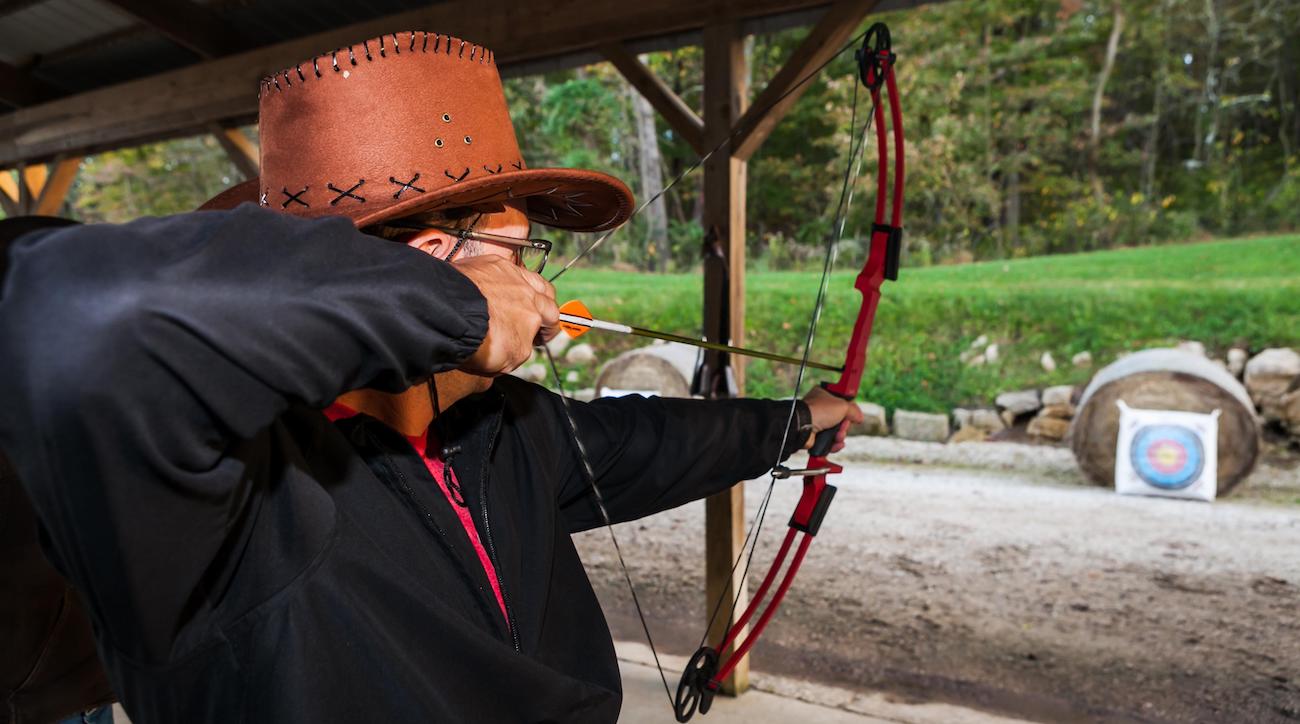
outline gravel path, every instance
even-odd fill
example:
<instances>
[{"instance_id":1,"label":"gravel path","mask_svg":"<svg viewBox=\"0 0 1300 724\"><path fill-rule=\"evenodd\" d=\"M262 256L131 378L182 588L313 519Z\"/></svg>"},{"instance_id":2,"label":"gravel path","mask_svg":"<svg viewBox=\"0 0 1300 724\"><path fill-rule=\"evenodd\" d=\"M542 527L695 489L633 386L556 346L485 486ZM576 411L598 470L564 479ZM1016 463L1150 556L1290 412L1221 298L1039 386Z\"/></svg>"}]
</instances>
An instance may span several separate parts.
<instances>
[{"instance_id":1,"label":"gravel path","mask_svg":"<svg viewBox=\"0 0 1300 724\"><path fill-rule=\"evenodd\" d=\"M1043 721L1300 721L1300 507L1259 501L1300 497L1299 471L1263 467L1246 485L1268 495L1208 504L1115 496L1109 491L1081 486L1066 450L1016 445L902 446L897 441L858 440L840 459L875 461L849 463L830 515L779 615L765 634L752 663L755 669L863 691L883 691L905 698L956 703ZM617 528L659 647L680 655L695 650L704 617L702 505L697 504ZM617 638L643 638L605 530L580 535L578 543ZM798 493L798 483L779 484L754 568L767 567ZM751 516L766 483L753 483L746 495Z\"/></svg>"}]
</instances>

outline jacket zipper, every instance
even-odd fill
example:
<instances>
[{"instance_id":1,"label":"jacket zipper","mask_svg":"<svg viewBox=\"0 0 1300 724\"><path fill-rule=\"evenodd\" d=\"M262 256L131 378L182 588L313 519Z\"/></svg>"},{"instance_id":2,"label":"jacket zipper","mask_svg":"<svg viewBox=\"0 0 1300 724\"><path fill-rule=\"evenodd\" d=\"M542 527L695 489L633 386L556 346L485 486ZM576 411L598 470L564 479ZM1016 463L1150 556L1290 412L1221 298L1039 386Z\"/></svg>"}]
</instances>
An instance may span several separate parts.
<instances>
[{"instance_id":1,"label":"jacket zipper","mask_svg":"<svg viewBox=\"0 0 1300 724\"><path fill-rule=\"evenodd\" d=\"M402 490L419 509L432 529L445 539L447 535L438 525L427 508L418 501L404 475L392 459L386 447L369 430L365 430L366 435L374 446L379 449L388 468L397 476ZM506 610L507 626L510 632L513 646L517 653L521 651L515 620L506 593L505 586L498 571L497 581ZM495 550L491 537L489 523L487 519L486 492L486 466L485 466L482 507L488 544L488 553L495 569L499 571ZM450 459L445 460L449 474L454 475Z\"/></svg>"},{"instance_id":2,"label":"jacket zipper","mask_svg":"<svg viewBox=\"0 0 1300 724\"><path fill-rule=\"evenodd\" d=\"M497 581L501 594L502 602L505 607L508 627L515 650L521 653L521 647L518 634L518 627L515 618L501 573L501 568L494 544L488 510L488 462L499 425L499 417L497 417L496 424L489 437L483 462L481 466L482 470L480 488L480 506L484 524L484 531L487 547L487 552L497 574ZM449 470L452 470L451 460L447 458L446 463Z\"/></svg>"}]
</instances>

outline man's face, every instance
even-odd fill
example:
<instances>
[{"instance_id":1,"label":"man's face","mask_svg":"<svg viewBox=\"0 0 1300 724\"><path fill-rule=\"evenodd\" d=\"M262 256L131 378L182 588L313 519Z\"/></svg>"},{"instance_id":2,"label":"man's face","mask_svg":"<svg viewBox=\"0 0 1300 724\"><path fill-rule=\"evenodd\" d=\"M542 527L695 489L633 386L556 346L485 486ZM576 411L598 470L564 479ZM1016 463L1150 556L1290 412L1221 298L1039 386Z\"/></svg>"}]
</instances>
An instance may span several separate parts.
<instances>
[{"instance_id":1,"label":"man's face","mask_svg":"<svg viewBox=\"0 0 1300 724\"><path fill-rule=\"evenodd\" d=\"M491 254L517 259L518 253L516 248L503 244L485 243L472 240L456 248L457 239L453 235L432 229L415 232L401 240L407 245L444 260L455 250L450 261L463 260L474 256ZM473 230L518 239L528 238L531 226L521 207L523 202L511 201L500 211L481 214L473 224ZM476 218L472 215L469 220Z\"/></svg>"}]
</instances>

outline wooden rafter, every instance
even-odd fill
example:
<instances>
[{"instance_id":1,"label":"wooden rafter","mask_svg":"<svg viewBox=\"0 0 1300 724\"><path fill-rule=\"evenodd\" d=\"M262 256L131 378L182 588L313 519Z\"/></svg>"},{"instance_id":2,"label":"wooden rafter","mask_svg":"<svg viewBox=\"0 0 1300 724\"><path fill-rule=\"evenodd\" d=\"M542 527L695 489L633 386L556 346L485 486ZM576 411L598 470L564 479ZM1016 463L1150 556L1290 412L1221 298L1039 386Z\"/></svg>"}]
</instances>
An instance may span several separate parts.
<instances>
[{"instance_id":1,"label":"wooden rafter","mask_svg":"<svg viewBox=\"0 0 1300 724\"><path fill-rule=\"evenodd\" d=\"M47 167L43 164L20 166L16 172L0 170L0 204L9 216L33 214L57 215L64 203L80 166L81 157L58 159Z\"/></svg>"},{"instance_id":2,"label":"wooden rafter","mask_svg":"<svg viewBox=\"0 0 1300 724\"><path fill-rule=\"evenodd\" d=\"M837 53L855 32L862 19L878 4L880 0L840 0L831 6L760 94L737 124L733 151L739 158L748 159L755 153L776 126L808 87L808 83L798 84Z\"/></svg>"},{"instance_id":3,"label":"wooden rafter","mask_svg":"<svg viewBox=\"0 0 1300 724\"><path fill-rule=\"evenodd\" d=\"M20 189L14 172L4 169L0 174L0 206L7 216L13 216L22 215L19 207L20 195Z\"/></svg>"},{"instance_id":4,"label":"wooden rafter","mask_svg":"<svg viewBox=\"0 0 1300 724\"><path fill-rule=\"evenodd\" d=\"M630 4L622 0L594 0L579 13L555 12L549 5L525 0L498 0L485 9L469 10L468 0L451 0L372 20L64 98L0 116L0 168L25 160L48 159L62 153L79 155L198 132L214 122L250 121L257 112L257 90L259 79L324 51L399 28L434 28L476 41L494 50L496 61L508 75L512 65L579 56L606 44L698 31L706 20L734 19L742 21L826 7L826 0L645 0ZM878 9L913 7L934 0L881 0Z\"/></svg>"},{"instance_id":5,"label":"wooden rafter","mask_svg":"<svg viewBox=\"0 0 1300 724\"><path fill-rule=\"evenodd\" d=\"M208 129L219 143L229 158L246 180L256 178L259 174L260 155L258 147L243 131L236 127L227 128L214 124Z\"/></svg>"},{"instance_id":6,"label":"wooden rafter","mask_svg":"<svg viewBox=\"0 0 1300 724\"><path fill-rule=\"evenodd\" d=\"M0 61L0 101L18 107L28 106L49 98L54 95L54 90L47 84L34 77L30 73Z\"/></svg>"},{"instance_id":7,"label":"wooden rafter","mask_svg":"<svg viewBox=\"0 0 1300 724\"><path fill-rule=\"evenodd\" d=\"M50 166L46 178L34 204L33 214L52 216L57 215L63 206L81 165L82 157L74 157L60 160Z\"/></svg>"},{"instance_id":8,"label":"wooden rafter","mask_svg":"<svg viewBox=\"0 0 1300 724\"><path fill-rule=\"evenodd\" d=\"M649 68L621 43L612 43L601 46L600 52L641 95L655 108L677 135L687 142L697 154L704 155L704 125L700 117Z\"/></svg>"},{"instance_id":9,"label":"wooden rafter","mask_svg":"<svg viewBox=\"0 0 1300 724\"><path fill-rule=\"evenodd\" d=\"M186 0L104 0L157 30L172 40L205 58L216 58L245 48L246 44L237 29L208 7Z\"/></svg>"}]
</instances>

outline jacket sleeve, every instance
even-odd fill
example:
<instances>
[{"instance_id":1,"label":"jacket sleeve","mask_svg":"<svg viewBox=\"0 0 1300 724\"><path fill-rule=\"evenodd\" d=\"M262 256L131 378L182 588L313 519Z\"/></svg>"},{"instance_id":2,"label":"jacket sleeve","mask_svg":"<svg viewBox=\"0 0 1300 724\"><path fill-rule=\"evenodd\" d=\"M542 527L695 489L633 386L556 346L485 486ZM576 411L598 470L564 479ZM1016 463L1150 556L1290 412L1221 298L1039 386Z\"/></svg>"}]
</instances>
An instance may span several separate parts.
<instances>
[{"instance_id":1,"label":"jacket sleeve","mask_svg":"<svg viewBox=\"0 0 1300 724\"><path fill-rule=\"evenodd\" d=\"M487 330L486 303L473 284L451 266L405 246L362 235L346 219L301 220L246 205L238 209L27 234L13 246L0 300L0 444L15 463L44 525L58 567L85 593L98 625L117 649L145 660L166 660L174 636L202 596L202 577L235 524L260 471L245 465L236 449L269 435L268 427L291 403L322 407L345 391L366 386L398 392L434 372L453 368L478 347Z\"/></svg>"},{"instance_id":2,"label":"jacket sleeve","mask_svg":"<svg viewBox=\"0 0 1300 724\"><path fill-rule=\"evenodd\" d=\"M614 523L632 520L725 490L738 482L758 477L802 447L811 431L811 416L805 403L746 399L705 401L633 396L569 403L582 448L593 469L603 503ZM560 459L572 462L561 470L560 504L572 533L604 525L580 456L565 417L559 419L557 445L574 451ZM562 406L556 414L566 415Z\"/></svg>"}]
</instances>

